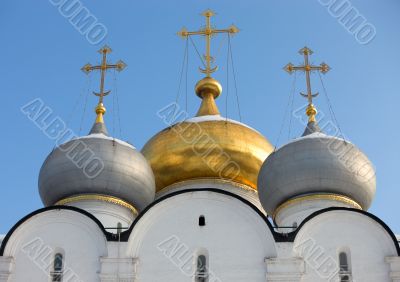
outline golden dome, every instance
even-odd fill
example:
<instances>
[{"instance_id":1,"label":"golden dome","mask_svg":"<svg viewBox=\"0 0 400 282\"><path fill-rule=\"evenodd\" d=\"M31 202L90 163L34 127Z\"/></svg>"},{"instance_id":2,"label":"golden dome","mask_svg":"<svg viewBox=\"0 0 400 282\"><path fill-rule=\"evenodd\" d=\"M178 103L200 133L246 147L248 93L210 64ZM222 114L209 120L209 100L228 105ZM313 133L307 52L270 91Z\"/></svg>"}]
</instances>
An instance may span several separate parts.
<instances>
[{"instance_id":1,"label":"golden dome","mask_svg":"<svg viewBox=\"0 0 400 282\"><path fill-rule=\"evenodd\" d=\"M196 117L175 124L161 131L148 141L142 150L143 154L149 162L155 175L157 192L172 184L191 179L202 179L207 178L228 180L245 185L255 190L257 189L257 179L262 163L273 150L273 146L257 131L239 122L220 117L214 98L218 97L222 90L221 86L214 78L206 77L198 82L195 89L198 96L202 98L202 103Z\"/></svg>"}]
</instances>

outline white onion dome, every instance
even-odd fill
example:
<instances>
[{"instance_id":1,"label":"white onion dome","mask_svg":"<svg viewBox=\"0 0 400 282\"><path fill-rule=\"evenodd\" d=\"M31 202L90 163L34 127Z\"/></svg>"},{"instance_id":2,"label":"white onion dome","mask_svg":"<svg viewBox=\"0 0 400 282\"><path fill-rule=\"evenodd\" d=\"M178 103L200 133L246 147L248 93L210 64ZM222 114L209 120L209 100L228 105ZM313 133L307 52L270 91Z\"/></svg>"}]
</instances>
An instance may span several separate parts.
<instances>
[{"instance_id":1,"label":"white onion dome","mask_svg":"<svg viewBox=\"0 0 400 282\"><path fill-rule=\"evenodd\" d=\"M306 196L319 195L324 195L333 199L345 199L365 210L369 208L374 197L376 188L376 181L374 167L365 154L354 145L340 138L329 136L321 132L316 122L312 121L308 124L303 136L283 146L271 154L262 165L258 178L258 188L260 200L267 213L274 214L279 206L290 200Z\"/></svg>"},{"instance_id":2,"label":"white onion dome","mask_svg":"<svg viewBox=\"0 0 400 282\"><path fill-rule=\"evenodd\" d=\"M74 139L59 146L50 153L41 168L39 178L39 192L44 205L48 206L57 204L70 197L88 196L94 199L108 200L136 208L135 209L142 210L155 199L155 179L149 164L142 154L131 145L123 141L108 136L107 131L102 119L105 109L102 104L97 107L103 107L99 113L96 107L98 118L89 135Z\"/></svg>"}]
</instances>

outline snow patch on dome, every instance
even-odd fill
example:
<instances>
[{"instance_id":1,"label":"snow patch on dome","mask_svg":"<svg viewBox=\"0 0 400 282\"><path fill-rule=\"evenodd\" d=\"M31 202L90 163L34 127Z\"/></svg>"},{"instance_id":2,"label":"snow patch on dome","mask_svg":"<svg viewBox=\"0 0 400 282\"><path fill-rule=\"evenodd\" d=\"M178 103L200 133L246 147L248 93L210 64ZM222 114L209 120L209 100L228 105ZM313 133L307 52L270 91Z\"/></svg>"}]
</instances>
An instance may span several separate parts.
<instances>
[{"instance_id":1,"label":"snow patch on dome","mask_svg":"<svg viewBox=\"0 0 400 282\"><path fill-rule=\"evenodd\" d=\"M92 138L98 138L113 141L125 146L129 147L135 150L137 149L132 145L124 141L108 136L105 135L101 133L94 133L89 135L88 135L77 138L75 140L85 139Z\"/></svg>"},{"instance_id":2,"label":"snow patch on dome","mask_svg":"<svg viewBox=\"0 0 400 282\"><path fill-rule=\"evenodd\" d=\"M197 116L186 120L183 122L197 123L211 121L223 121L232 123L240 125L248 128L262 135L260 132L249 126L245 124L235 120L224 117L223 117L220 115L207 115L203 116Z\"/></svg>"},{"instance_id":3,"label":"snow patch on dome","mask_svg":"<svg viewBox=\"0 0 400 282\"><path fill-rule=\"evenodd\" d=\"M278 148L278 150L288 145L296 142L300 142L301 140L308 139L324 138L328 139L332 139L340 141L354 145L354 144L347 140L335 136L331 136L321 132L315 132L308 135L303 136L295 138L296 139L291 140Z\"/></svg>"}]
</instances>

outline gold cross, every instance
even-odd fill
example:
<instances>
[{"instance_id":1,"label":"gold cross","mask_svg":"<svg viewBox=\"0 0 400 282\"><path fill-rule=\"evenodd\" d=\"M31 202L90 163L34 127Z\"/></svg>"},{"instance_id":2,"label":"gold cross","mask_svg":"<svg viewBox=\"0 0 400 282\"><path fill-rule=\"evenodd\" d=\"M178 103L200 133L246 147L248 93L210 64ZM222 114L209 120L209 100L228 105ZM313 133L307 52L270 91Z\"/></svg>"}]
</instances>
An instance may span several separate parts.
<instances>
[{"instance_id":1,"label":"gold cross","mask_svg":"<svg viewBox=\"0 0 400 282\"><path fill-rule=\"evenodd\" d=\"M223 33L234 34L239 32L239 30L236 26L232 25L227 29L214 29L211 24L211 17L216 14L211 10L209 9L201 14L206 18L206 26L198 31L189 31L185 28L178 32L178 36L179 35L185 38L192 35L201 35L205 36L206 40L206 53L204 56L206 63L206 69L199 68L201 72L206 74L207 77L210 77L210 74L216 71L219 68L216 66L211 69L211 65L215 59L210 55L210 50L211 40L212 36L219 33Z\"/></svg>"},{"instance_id":2,"label":"gold cross","mask_svg":"<svg viewBox=\"0 0 400 282\"><path fill-rule=\"evenodd\" d=\"M106 110L103 104L103 97L108 95L112 91L104 91L105 76L107 69L116 69L117 71L121 71L127 66L121 59L115 64L107 64L107 54L111 53L112 49L106 45L97 51L102 55L102 60L101 65L93 66L89 63L83 66L81 69L84 73L88 74L92 71L96 70L100 70L101 76L100 85L100 89L99 93L93 92L93 94L99 97L99 101L97 106L95 110L97 117L96 122L104 122L102 117Z\"/></svg>"},{"instance_id":3,"label":"gold cross","mask_svg":"<svg viewBox=\"0 0 400 282\"><path fill-rule=\"evenodd\" d=\"M306 112L309 117L310 122L315 121L315 115L318 113L313 105L313 98L319 95L317 93L313 94L311 89L310 74L313 71L319 71L324 74L325 74L331 69L327 64L323 62L319 66L311 65L309 62L309 56L313 54L313 51L308 48L309 47L305 47L298 51L300 54L304 56L304 64L299 66L295 66L291 63L288 63L284 68L284 70L291 74L296 71L304 71L306 75L307 94L299 93L304 97L308 98L308 106Z\"/></svg>"}]
</instances>

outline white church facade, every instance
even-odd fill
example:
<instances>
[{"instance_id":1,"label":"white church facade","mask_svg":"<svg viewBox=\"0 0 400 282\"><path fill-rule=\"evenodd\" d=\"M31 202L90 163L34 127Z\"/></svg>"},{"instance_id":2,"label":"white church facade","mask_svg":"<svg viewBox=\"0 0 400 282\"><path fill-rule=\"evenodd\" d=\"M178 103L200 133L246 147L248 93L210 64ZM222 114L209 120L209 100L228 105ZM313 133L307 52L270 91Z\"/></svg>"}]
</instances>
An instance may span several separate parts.
<instances>
[{"instance_id":1,"label":"white church facade","mask_svg":"<svg viewBox=\"0 0 400 282\"><path fill-rule=\"evenodd\" d=\"M0 281L9 282L46 281L119 282L314 282L319 281L358 282L400 282L400 248L396 236L386 224L368 211L375 195L376 183L374 168L366 155L353 144L339 137L325 134L318 124L309 78L311 71L327 72L330 68L325 64L314 66L309 64L310 49L304 47L301 52L305 59L304 66L286 65L287 72L301 71L306 72L308 105L306 111L308 122L303 135L278 148L274 148L262 134L245 124L221 116L214 100L223 92L220 83L211 77L211 56L207 48L205 77L196 84L195 91L202 101L197 116L173 123L178 114L174 106L166 107L159 113L170 125L150 139L140 151L128 143L109 135L103 117L106 111L103 100L107 93L104 89L104 77L108 68L122 69L126 66L122 61L108 65L106 58L111 49L105 47L100 50L104 59L99 66L84 65L83 71L101 70L102 81L96 113L96 121L88 135L75 138L54 148L44 162L39 175L39 193L45 207L35 211L21 219L1 240L0 255ZM237 29L233 26L225 30L214 30L209 23L212 11L206 11L207 26L199 32L182 30L180 34L185 37L200 34L206 37L208 46L213 33L237 33ZM24 109L32 116L39 116L40 110L32 103Z\"/></svg>"}]
</instances>

